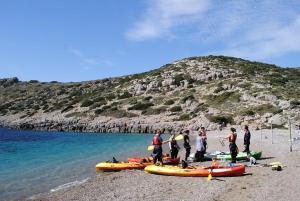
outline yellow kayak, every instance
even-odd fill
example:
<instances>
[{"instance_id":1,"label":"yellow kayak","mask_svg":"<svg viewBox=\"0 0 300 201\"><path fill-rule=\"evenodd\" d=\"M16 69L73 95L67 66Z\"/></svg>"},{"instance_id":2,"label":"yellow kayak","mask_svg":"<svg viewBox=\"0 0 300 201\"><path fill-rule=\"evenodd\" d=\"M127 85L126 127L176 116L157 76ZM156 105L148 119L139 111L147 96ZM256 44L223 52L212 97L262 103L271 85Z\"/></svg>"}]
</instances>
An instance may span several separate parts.
<instances>
[{"instance_id":1,"label":"yellow kayak","mask_svg":"<svg viewBox=\"0 0 300 201\"><path fill-rule=\"evenodd\" d=\"M95 168L96 168L96 170L116 171L120 170L133 169L144 169L147 165L151 165L154 163L150 162L146 163L128 162L119 162L115 163L109 162L101 162L97 164Z\"/></svg>"}]
</instances>

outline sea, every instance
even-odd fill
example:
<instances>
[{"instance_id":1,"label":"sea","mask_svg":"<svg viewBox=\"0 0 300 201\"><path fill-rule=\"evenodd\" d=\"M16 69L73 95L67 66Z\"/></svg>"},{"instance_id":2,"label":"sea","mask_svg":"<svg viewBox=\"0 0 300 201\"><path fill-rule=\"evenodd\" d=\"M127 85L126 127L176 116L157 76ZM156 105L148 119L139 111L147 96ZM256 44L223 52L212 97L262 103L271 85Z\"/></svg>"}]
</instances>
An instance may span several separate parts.
<instances>
[{"instance_id":1,"label":"sea","mask_svg":"<svg viewBox=\"0 0 300 201\"><path fill-rule=\"evenodd\" d=\"M51 132L23 131L0 128L0 200L15 200L28 198L43 193L53 192L71 186L80 184L96 174L102 174L95 171L95 166L98 162L103 161L112 160L113 155L118 160L125 160L129 157L138 156L147 156L151 154L147 151L147 145L151 143L152 135L142 134L101 133L82 133L60 132Z\"/></svg>"}]
</instances>

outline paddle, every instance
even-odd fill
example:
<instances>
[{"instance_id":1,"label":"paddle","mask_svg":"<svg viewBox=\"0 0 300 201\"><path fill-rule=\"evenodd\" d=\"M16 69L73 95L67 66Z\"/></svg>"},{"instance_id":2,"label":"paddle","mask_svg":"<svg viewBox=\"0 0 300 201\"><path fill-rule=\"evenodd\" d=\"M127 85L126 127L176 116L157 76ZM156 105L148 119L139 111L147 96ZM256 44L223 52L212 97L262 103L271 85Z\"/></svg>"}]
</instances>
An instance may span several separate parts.
<instances>
[{"instance_id":1,"label":"paddle","mask_svg":"<svg viewBox=\"0 0 300 201\"><path fill-rule=\"evenodd\" d=\"M175 138L175 140L178 140L176 141L181 140L184 138L184 137L181 133L179 136L178 134ZM152 151L154 149L154 145L149 145L147 149L148 151Z\"/></svg>"}]
</instances>

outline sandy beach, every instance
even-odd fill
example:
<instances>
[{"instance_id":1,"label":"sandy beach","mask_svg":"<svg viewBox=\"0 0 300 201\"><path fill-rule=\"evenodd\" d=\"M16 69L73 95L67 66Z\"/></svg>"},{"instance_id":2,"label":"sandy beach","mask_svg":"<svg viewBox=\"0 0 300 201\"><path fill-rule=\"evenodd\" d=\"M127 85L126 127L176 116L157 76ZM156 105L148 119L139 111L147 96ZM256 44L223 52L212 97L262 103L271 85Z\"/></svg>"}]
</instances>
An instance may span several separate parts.
<instances>
[{"instance_id":1,"label":"sandy beach","mask_svg":"<svg viewBox=\"0 0 300 201\"><path fill-rule=\"evenodd\" d=\"M106 173L100 173L96 176L79 185L31 198L30 200L52 201L65 200L81 200L85 201L96 200L194 200L218 201L225 200L277 200L285 200L294 201L299 200L300 194L300 150L300 141L295 141L293 145L293 151L290 153L289 138L289 134L288 130L274 130L273 145L272 143L270 130L256 131L251 130L252 135L250 149L263 151L262 159L257 161L260 165L278 161L285 165L282 171L274 171L269 167L247 167L245 176L238 177L226 177L214 178L210 181L202 177L195 177L191 178L183 177L162 176L145 173L144 171L135 170ZM228 129L221 131L208 131L208 152L217 150L228 151L228 145L223 146L219 143L218 138L227 136ZM238 129L238 146L241 151L243 148L243 133ZM183 147L180 152L180 156L183 157L184 153ZM205 162L201 165L210 165L212 162ZM195 135L190 135L193 140ZM241 161L246 164L247 162Z\"/></svg>"}]
</instances>

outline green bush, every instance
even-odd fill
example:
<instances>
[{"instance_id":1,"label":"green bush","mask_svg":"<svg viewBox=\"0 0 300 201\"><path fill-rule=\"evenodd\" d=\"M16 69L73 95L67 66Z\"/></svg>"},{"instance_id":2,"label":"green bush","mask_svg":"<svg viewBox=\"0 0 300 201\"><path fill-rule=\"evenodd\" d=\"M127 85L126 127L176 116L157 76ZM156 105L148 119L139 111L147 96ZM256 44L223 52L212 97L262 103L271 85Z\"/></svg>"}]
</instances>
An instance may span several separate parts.
<instances>
[{"instance_id":1,"label":"green bush","mask_svg":"<svg viewBox=\"0 0 300 201\"><path fill-rule=\"evenodd\" d=\"M154 97L150 96L145 97L143 99L144 101L148 101L152 99Z\"/></svg>"},{"instance_id":2,"label":"green bush","mask_svg":"<svg viewBox=\"0 0 300 201\"><path fill-rule=\"evenodd\" d=\"M294 100L290 102L291 108L294 108L300 106L300 101L296 100Z\"/></svg>"},{"instance_id":3,"label":"green bush","mask_svg":"<svg viewBox=\"0 0 300 201\"><path fill-rule=\"evenodd\" d=\"M180 86L180 82L184 80L185 79L183 74L177 74L179 75L175 75L174 80L174 84L178 86Z\"/></svg>"},{"instance_id":4,"label":"green bush","mask_svg":"<svg viewBox=\"0 0 300 201\"><path fill-rule=\"evenodd\" d=\"M209 119L210 121L216 123L220 124L225 123L226 126L228 123L233 124L234 122L232 117L230 116L210 116Z\"/></svg>"},{"instance_id":5,"label":"green bush","mask_svg":"<svg viewBox=\"0 0 300 201\"><path fill-rule=\"evenodd\" d=\"M169 111L173 112L177 112L182 111L182 110L181 106L175 106L169 109L171 110Z\"/></svg>"},{"instance_id":6,"label":"green bush","mask_svg":"<svg viewBox=\"0 0 300 201\"><path fill-rule=\"evenodd\" d=\"M128 108L128 110L144 110L152 106L154 106L154 104L152 103L147 102L143 103L141 102L139 102L134 105Z\"/></svg>"},{"instance_id":7,"label":"green bush","mask_svg":"<svg viewBox=\"0 0 300 201\"><path fill-rule=\"evenodd\" d=\"M153 115L160 114L165 112L167 108L164 106L157 108L149 108L145 110L142 111L142 114L147 115Z\"/></svg>"},{"instance_id":8,"label":"green bush","mask_svg":"<svg viewBox=\"0 0 300 201\"><path fill-rule=\"evenodd\" d=\"M225 90L224 89L222 86L218 86L214 91L214 93L218 93Z\"/></svg>"},{"instance_id":9,"label":"green bush","mask_svg":"<svg viewBox=\"0 0 300 201\"><path fill-rule=\"evenodd\" d=\"M124 99L132 97L132 94L128 93L130 92L125 91L124 93L119 95L118 98L119 99Z\"/></svg>"},{"instance_id":10,"label":"green bush","mask_svg":"<svg viewBox=\"0 0 300 201\"><path fill-rule=\"evenodd\" d=\"M251 110L243 110L242 112L241 110L241 115L244 116L251 116L255 115L255 112Z\"/></svg>"},{"instance_id":11,"label":"green bush","mask_svg":"<svg viewBox=\"0 0 300 201\"><path fill-rule=\"evenodd\" d=\"M66 107L60 112L62 113L67 112L73 109L74 107L71 105L70 105Z\"/></svg>"},{"instance_id":12,"label":"green bush","mask_svg":"<svg viewBox=\"0 0 300 201\"><path fill-rule=\"evenodd\" d=\"M111 101L112 100L116 98L116 95L112 93L110 93L105 96L106 99Z\"/></svg>"},{"instance_id":13,"label":"green bush","mask_svg":"<svg viewBox=\"0 0 300 201\"><path fill-rule=\"evenodd\" d=\"M240 101L240 97L241 95L237 92L226 92L224 93L223 93L219 95L210 95L206 96L207 103L209 103L211 105L219 105L223 104L228 101L233 102L238 102Z\"/></svg>"},{"instance_id":14,"label":"green bush","mask_svg":"<svg viewBox=\"0 0 300 201\"><path fill-rule=\"evenodd\" d=\"M189 95L181 99L181 103L184 103L188 100L195 100L195 97L193 95Z\"/></svg>"},{"instance_id":15,"label":"green bush","mask_svg":"<svg viewBox=\"0 0 300 201\"><path fill-rule=\"evenodd\" d=\"M175 101L171 99L169 100L168 100L163 104L166 105L171 105L175 103Z\"/></svg>"},{"instance_id":16,"label":"green bush","mask_svg":"<svg viewBox=\"0 0 300 201\"><path fill-rule=\"evenodd\" d=\"M179 120L182 121L190 120L190 114L182 114L181 116L180 114Z\"/></svg>"},{"instance_id":17,"label":"green bush","mask_svg":"<svg viewBox=\"0 0 300 201\"><path fill-rule=\"evenodd\" d=\"M264 104L257 106L253 108L253 112L254 111L259 114L261 115L267 113L271 113L275 114L283 112L282 111L282 110L270 104Z\"/></svg>"},{"instance_id":18,"label":"green bush","mask_svg":"<svg viewBox=\"0 0 300 201\"><path fill-rule=\"evenodd\" d=\"M81 107L87 107L91 106L94 102L88 99L87 99L83 101L81 105Z\"/></svg>"}]
</instances>

